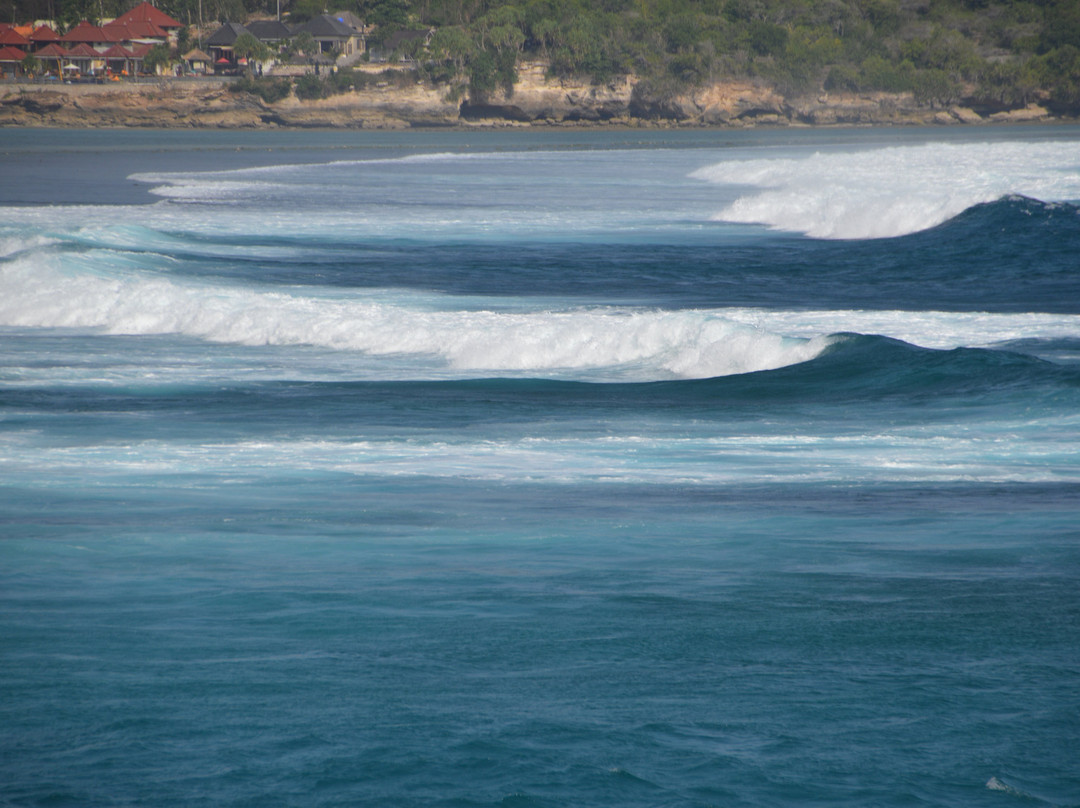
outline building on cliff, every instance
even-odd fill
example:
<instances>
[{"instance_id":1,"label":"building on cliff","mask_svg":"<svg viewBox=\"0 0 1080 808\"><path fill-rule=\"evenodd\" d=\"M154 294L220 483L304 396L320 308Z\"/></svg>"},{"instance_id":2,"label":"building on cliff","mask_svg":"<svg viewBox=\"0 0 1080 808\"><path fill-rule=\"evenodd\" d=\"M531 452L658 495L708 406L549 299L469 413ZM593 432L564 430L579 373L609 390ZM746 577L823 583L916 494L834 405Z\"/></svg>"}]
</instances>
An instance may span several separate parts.
<instances>
[{"instance_id":1,"label":"building on cliff","mask_svg":"<svg viewBox=\"0 0 1080 808\"><path fill-rule=\"evenodd\" d=\"M366 51L366 38L363 23L349 13L347 23L345 13L337 15L321 14L301 25L290 28L277 20L257 20L244 25L228 22L219 27L205 42L205 46L217 72L230 72L241 67L235 53L235 43L245 33L250 34L277 53L286 41L302 34L309 34L315 44L314 51L287 61L294 69L284 69L285 73L307 72L319 66L348 65L358 60Z\"/></svg>"},{"instance_id":2,"label":"building on cliff","mask_svg":"<svg viewBox=\"0 0 1080 808\"><path fill-rule=\"evenodd\" d=\"M86 73L106 72L122 65L119 72L137 72L148 50L156 44L175 44L181 23L148 3L144 2L125 14L98 27L83 19L61 36L48 25L32 26L8 26L0 28L0 47L11 48L20 52L23 56L35 56L47 72L54 67L57 77L67 71ZM9 60L15 53L7 52Z\"/></svg>"}]
</instances>

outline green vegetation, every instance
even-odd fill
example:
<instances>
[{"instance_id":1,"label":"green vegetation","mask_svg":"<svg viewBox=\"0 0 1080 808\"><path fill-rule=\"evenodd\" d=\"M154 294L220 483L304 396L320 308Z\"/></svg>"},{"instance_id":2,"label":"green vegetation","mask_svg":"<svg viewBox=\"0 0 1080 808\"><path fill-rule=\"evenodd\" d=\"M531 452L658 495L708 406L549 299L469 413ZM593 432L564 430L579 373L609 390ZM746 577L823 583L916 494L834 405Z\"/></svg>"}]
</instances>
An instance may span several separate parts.
<instances>
[{"instance_id":1,"label":"green vegetation","mask_svg":"<svg viewBox=\"0 0 1080 808\"><path fill-rule=\"evenodd\" d=\"M25 74L32 75L39 74L43 68L40 60L32 54L28 54L21 61L21 68Z\"/></svg>"},{"instance_id":2,"label":"green vegetation","mask_svg":"<svg viewBox=\"0 0 1080 808\"><path fill-rule=\"evenodd\" d=\"M587 76L600 83L622 74L634 73L657 95L725 79L761 79L789 95L847 91L911 92L922 104L943 105L963 99L987 108L1007 108L1038 99L1060 110L1080 110L1080 2L1071 0L605 0L356 0L356 12L389 26L437 28L429 46L414 54L428 78L480 98L501 88L511 90L520 58L546 59L554 76Z\"/></svg>"},{"instance_id":3,"label":"green vegetation","mask_svg":"<svg viewBox=\"0 0 1080 808\"><path fill-rule=\"evenodd\" d=\"M174 57L167 45L161 44L155 44L147 53L143 59L143 69L149 73L157 73L159 69L163 71L169 67L174 61Z\"/></svg>"},{"instance_id":4,"label":"green vegetation","mask_svg":"<svg viewBox=\"0 0 1080 808\"><path fill-rule=\"evenodd\" d=\"M238 59L245 59L248 63L248 72L252 72L253 62L268 61L274 53L270 48L250 33L245 31L233 42L233 52Z\"/></svg>"},{"instance_id":5,"label":"green vegetation","mask_svg":"<svg viewBox=\"0 0 1080 808\"><path fill-rule=\"evenodd\" d=\"M310 100L328 97L373 86L406 87L414 84L420 79L417 71L388 70L377 73L342 69L335 72L319 76L308 74L294 79L244 76L230 85L231 92L248 93L258 96L268 104L286 98L292 91L299 99Z\"/></svg>"},{"instance_id":6,"label":"green vegetation","mask_svg":"<svg viewBox=\"0 0 1080 808\"><path fill-rule=\"evenodd\" d=\"M724 79L761 79L789 95L854 91L912 92L922 103L937 105L963 100L989 109L1013 107L1036 99L1057 111L1080 111L1080 3L1075 0L339 0L283 0L282 6L296 21L324 11L349 10L378 27L370 43L385 43L396 30L435 28L431 41L407 40L392 57L416 59L425 78L447 86L451 95L469 94L475 101L513 87L521 59L545 60L554 76L584 76L598 83L633 72L656 96ZM136 0L15 0L14 16L19 19L54 17L63 22L114 15L133 5ZM201 6L203 19L242 20L252 14L273 14L277 0L159 0L158 6L184 23L197 22ZM303 92L324 91L314 85Z\"/></svg>"},{"instance_id":7,"label":"green vegetation","mask_svg":"<svg viewBox=\"0 0 1080 808\"><path fill-rule=\"evenodd\" d=\"M256 78L249 76L244 76L229 86L230 91L250 93L259 96L265 103L272 103L288 96L292 90L292 84L289 79L278 79L267 77Z\"/></svg>"}]
</instances>

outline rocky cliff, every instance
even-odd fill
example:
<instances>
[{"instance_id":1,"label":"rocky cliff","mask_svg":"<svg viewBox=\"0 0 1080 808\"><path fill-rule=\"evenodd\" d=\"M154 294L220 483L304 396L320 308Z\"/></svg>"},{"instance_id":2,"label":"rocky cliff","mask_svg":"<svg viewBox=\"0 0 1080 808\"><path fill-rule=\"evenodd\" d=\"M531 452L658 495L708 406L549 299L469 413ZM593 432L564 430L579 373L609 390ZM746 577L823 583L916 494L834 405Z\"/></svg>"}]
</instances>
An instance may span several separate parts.
<instances>
[{"instance_id":1,"label":"rocky cliff","mask_svg":"<svg viewBox=\"0 0 1080 808\"><path fill-rule=\"evenodd\" d=\"M910 94L869 93L824 95L789 100L767 85L744 81L725 81L673 95L661 95L628 76L599 86L578 80L549 79L542 64L525 64L512 93L500 93L481 100L450 101L444 88L417 82L405 87L383 83L320 100L302 101L294 96L269 104L249 94L231 92L224 83L213 81L171 81L133 85L0 85L0 126L113 127L200 127L204 128L307 127L398 128L420 126L617 124L698 126L928 124L978 123L990 120L1041 120L1049 117L1045 109L1036 105L985 117L968 108L932 109L918 105Z\"/></svg>"}]
</instances>

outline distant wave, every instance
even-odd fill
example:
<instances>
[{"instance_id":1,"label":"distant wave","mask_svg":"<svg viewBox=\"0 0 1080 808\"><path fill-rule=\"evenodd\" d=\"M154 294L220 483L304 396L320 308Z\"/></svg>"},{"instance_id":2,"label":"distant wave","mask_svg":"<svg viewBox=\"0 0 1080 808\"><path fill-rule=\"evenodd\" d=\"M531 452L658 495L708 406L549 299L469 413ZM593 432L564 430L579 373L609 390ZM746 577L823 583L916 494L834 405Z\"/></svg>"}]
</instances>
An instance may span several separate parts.
<instances>
[{"instance_id":1,"label":"distant wave","mask_svg":"<svg viewBox=\"0 0 1080 808\"><path fill-rule=\"evenodd\" d=\"M307 163L291 163L197 172L143 172L130 175L129 180L155 186L149 190L152 194L180 202L213 203L215 199L228 198L266 190L287 179L294 185L296 179L308 180L313 187L324 187L326 182L334 180L342 169L417 164L433 164L480 160L486 162L532 160L542 159L546 153L555 156L554 152L525 151L521 152L440 152Z\"/></svg>"},{"instance_id":2,"label":"distant wave","mask_svg":"<svg viewBox=\"0 0 1080 808\"><path fill-rule=\"evenodd\" d=\"M763 225L825 239L865 239L894 237L929 229L949 220L972 207L1016 194L1046 201L1080 200L1080 160L1075 142L1036 143L1010 142L983 144L931 144L839 153L820 152L805 158L759 159L716 163L693 172L693 178L717 184L754 187L759 190L747 192L712 217L718 221Z\"/></svg>"}]
</instances>

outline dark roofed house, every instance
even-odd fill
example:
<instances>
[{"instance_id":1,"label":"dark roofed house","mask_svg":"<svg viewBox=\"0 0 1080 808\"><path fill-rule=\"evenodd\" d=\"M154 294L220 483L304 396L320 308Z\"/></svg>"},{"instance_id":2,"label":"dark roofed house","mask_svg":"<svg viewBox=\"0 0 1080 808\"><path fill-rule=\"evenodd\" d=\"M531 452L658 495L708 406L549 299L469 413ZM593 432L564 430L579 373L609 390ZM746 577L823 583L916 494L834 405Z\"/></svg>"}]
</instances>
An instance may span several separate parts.
<instances>
[{"instance_id":1,"label":"dark roofed house","mask_svg":"<svg viewBox=\"0 0 1080 808\"><path fill-rule=\"evenodd\" d=\"M233 49L233 45L238 37L244 33L249 33L248 29L242 24L227 22L220 27L206 40L205 45L206 50L211 57L216 67L230 69L236 67L236 60Z\"/></svg>"},{"instance_id":2,"label":"dark roofed house","mask_svg":"<svg viewBox=\"0 0 1080 808\"><path fill-rule=\"evenodd\" d=\"M365 51L365 42L363 33L352 26L329 14L323 14L314 17L295 31L296 34L307 32L312 36L318 45L318 52L324 54L338 52L343 60Z\"/></svg>"},{"instance_id":3,"label":"dark roofed house","mask_svg":"<svg viewBox=\"0 0 1080 808\"><path fill-rule=\"evenodd\" d=\"M276 45L291 38L293 34L288 26L277 20L255 20L247 23L245 27L253 35L262 42L269 45Z\"/></svg>"},{"instance_id":4,"label":"dark roofed house","mask_svg":"<svg viewBox=\"0 0 1080 808\"><path fill-rule=\"evenodd\" d=\"M231 48L239 36L249 30L245 26L238 23L226 22L215 31L206 41L206 45L212 47L226 47Z\"/></svg>"},{"instance_id":5,"label":"dark roofed house","mask_svg":"<svg viewBox=\"0 0 1080 808\"><path fill-rule=\"evenodd\" d=\"M364 21L352 12L345 10L335 12L329 15L363 33L367 33Z\"/></svg>"},{"instance_id":6,"label":"dark roofed house","mask_svg":"<svg viewBox=\"0 0 1080 808\"><path fill-rule=\"evenodd\" d=\"M411 43L422 41L423 45L429 44L435 32L434 28L415 30L404 30L396 31L387 38L378 49L372 48L372 61L379 62L388 61L393 54L401 51Z\"/></svg>"}]
</instances>

